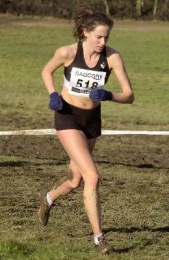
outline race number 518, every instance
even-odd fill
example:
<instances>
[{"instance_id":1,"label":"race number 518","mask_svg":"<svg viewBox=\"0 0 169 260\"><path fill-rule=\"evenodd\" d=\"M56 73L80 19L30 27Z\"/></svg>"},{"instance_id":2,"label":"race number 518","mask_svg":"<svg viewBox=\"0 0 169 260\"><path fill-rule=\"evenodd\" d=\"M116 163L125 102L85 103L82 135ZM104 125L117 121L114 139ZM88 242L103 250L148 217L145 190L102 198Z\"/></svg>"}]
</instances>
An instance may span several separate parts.
<instances>
[{"instance_id":1,"label":"race number 518","mask_svg":"<svg viewBox=\"0 0 169 260\"><path fill-rule=\"evenodd\" d=\"M89 80L85 82L83 81L85 80L79 79L78 80L76 84L77 87L82 88L82 87L87 88L92 88L90 89L95 88L97 88L98 84L97 82L92 82L91 86L88 85L90 85L90 81Z\"/></svg>"}]
</instances>

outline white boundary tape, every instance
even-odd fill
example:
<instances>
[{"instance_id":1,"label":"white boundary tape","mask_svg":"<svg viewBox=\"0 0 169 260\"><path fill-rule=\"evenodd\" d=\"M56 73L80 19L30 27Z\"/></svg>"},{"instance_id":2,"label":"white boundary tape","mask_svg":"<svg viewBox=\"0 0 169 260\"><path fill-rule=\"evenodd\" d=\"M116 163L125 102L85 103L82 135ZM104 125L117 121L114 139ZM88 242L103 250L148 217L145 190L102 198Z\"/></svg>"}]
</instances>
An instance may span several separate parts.
<instances>
[{"instance_id":1,"label":"white boundary tape","mask_svg":"<svg viewBox=\"0 0 169 260\"><path fill-rule=\"evenodd\" d=\"M169 131L141 131L123 130L102 130L102 135L164 135L169 135ZM0 131L0 136L13 135L55 135L56 133L55 129L35 129L33 130L25 130L7 131Z\"/></svg>"}]
</instances>

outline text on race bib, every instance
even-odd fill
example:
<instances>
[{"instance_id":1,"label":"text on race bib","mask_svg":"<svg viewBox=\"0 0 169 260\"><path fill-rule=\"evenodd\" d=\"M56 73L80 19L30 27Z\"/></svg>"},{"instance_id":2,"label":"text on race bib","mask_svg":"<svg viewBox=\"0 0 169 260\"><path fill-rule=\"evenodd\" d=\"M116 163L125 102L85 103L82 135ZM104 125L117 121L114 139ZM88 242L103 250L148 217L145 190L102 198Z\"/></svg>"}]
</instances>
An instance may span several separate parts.
<instances>
[{"instance_id":1,"label":"text on race bib","mask_svg":"<svg viewBox=\"0 0 169 260\"><path fill-rule=\"evenodd\" d=\"M103 72L90 70L73 67L71 72L70 83L69 93L76 95L88 97L91 89L96 88L103 88L105 83L106 72Z\"/></svg>"}]
</instances>

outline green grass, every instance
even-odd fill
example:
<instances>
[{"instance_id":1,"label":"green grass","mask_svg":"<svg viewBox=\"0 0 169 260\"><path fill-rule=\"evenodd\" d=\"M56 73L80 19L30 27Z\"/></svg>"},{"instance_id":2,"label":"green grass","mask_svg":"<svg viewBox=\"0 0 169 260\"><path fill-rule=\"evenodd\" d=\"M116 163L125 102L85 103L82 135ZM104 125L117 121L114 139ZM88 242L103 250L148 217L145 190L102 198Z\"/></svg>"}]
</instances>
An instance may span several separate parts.
<instances>
[{"instance_id":1,"label":"green grass","mask_svg":"<svg viewBox=\"0 0 169 260\"><path fill-rule=\"evenodd\" d=\"M105 136L101 137L95 148L95 157L101 176L101 185L100 189L103 215L103 227L109 242L114 246L114 256L98 256L93 247L91 229L84 209L82 193L82 187L59 201L56 209L52 210L49 225L45 228L40 227L37 218L37 206L36 193L43 188L48 188L64 174L68 163L67 156L58 142L53 136L38 137L26 136L0 136L0 172L1 176L0 205L0 260L55 260L109 260L138 260L169 259L169 233L168 220L169 200L168 191L169 185L168 136L153 137L133 136ZM58 46L73 42L71 31L73 25L64 21L37 19L7 18L0 19L0 83L1 99L0 130L32 129L37 128L53 128L53 114L48 108L48 95L41 78L41 71ZM102 109L104 129L159 130L169 130L168 116L169 106L168 84L169 80L168 68L169 38L167 24L121 22L117 21L110 37L109 45L117 49L122 55L134 89L136 99L134 105L123 105L105 102ZM106 89L119 90L118 82L112 75ZM58 72L55 76L56 87L60 91L62 84L62 68Z\"/></svg>"},{"instance_id":2,"label":"green grass","mask_svg":"<svg viewBox=\"0 0 169 260\"><path fill-rule=\"evenodd\" d=\"M111 34L109 41L109 45L117 49L122 55L125 62L128 73L131 79L135 94L135 101L132 106L128 105L111 104L107 102L103 104L103 127L109 129L125 129L168 130L168 119L169 101L168 88L169 76L168 72L169 62L168 58L169 48L169 35L167 30L157 30L151 29L151 26L147 26L147 29L141 30L133 27L126 30L115 26ZM13 23L0 24L0 51L1 55L0 80L1 95L3 98L1 101L2 107L5 107L2 112L5 117L11 112L13 117L16 113L28 120L33 120L32 127L36 127L36 121L41 113L46 117L51 118L51 113L47 110L48 100L48 95L41 78L41 71L49 59L55 52L56 48L64 44L69 44L73 42L72 33L72 24L66 23L63 25L46 21L46 26L43 20L41 25L35 21L33 25L29 22L25 25L22 21ZM107 85L107 89L115 90L119 90L119 85L113 74ZM56 86L59 91L63 85L62 69L55 75ZM18 124L18 128L28 127L27 121L23 126ZM8 128L14 129L13 124L9 122ZM2 124L1 129L6 129L6 125ZM40 125L47 128L49 121L44 125Z\"/></svg>"}]
</instances>

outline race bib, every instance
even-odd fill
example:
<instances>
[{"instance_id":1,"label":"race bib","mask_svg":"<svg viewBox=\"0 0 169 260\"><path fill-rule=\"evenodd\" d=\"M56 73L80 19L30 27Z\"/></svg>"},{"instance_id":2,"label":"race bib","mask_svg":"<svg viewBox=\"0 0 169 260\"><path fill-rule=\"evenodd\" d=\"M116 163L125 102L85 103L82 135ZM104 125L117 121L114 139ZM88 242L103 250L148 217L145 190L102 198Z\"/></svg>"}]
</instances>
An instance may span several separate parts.
<instances>
[{"instance_id":1,"label":"race bib","mask_svg":"<svg viewBox=\"0 0 169 260\"><path fill-rule=\"evenodd\" d=\"M90 90L94 88L103 88L105 83L106 72L96 71L84 69L73 67L71 73L70 81L70 85L68 93L75 95L89 97Z\"/></svg>"}]
</instances>

